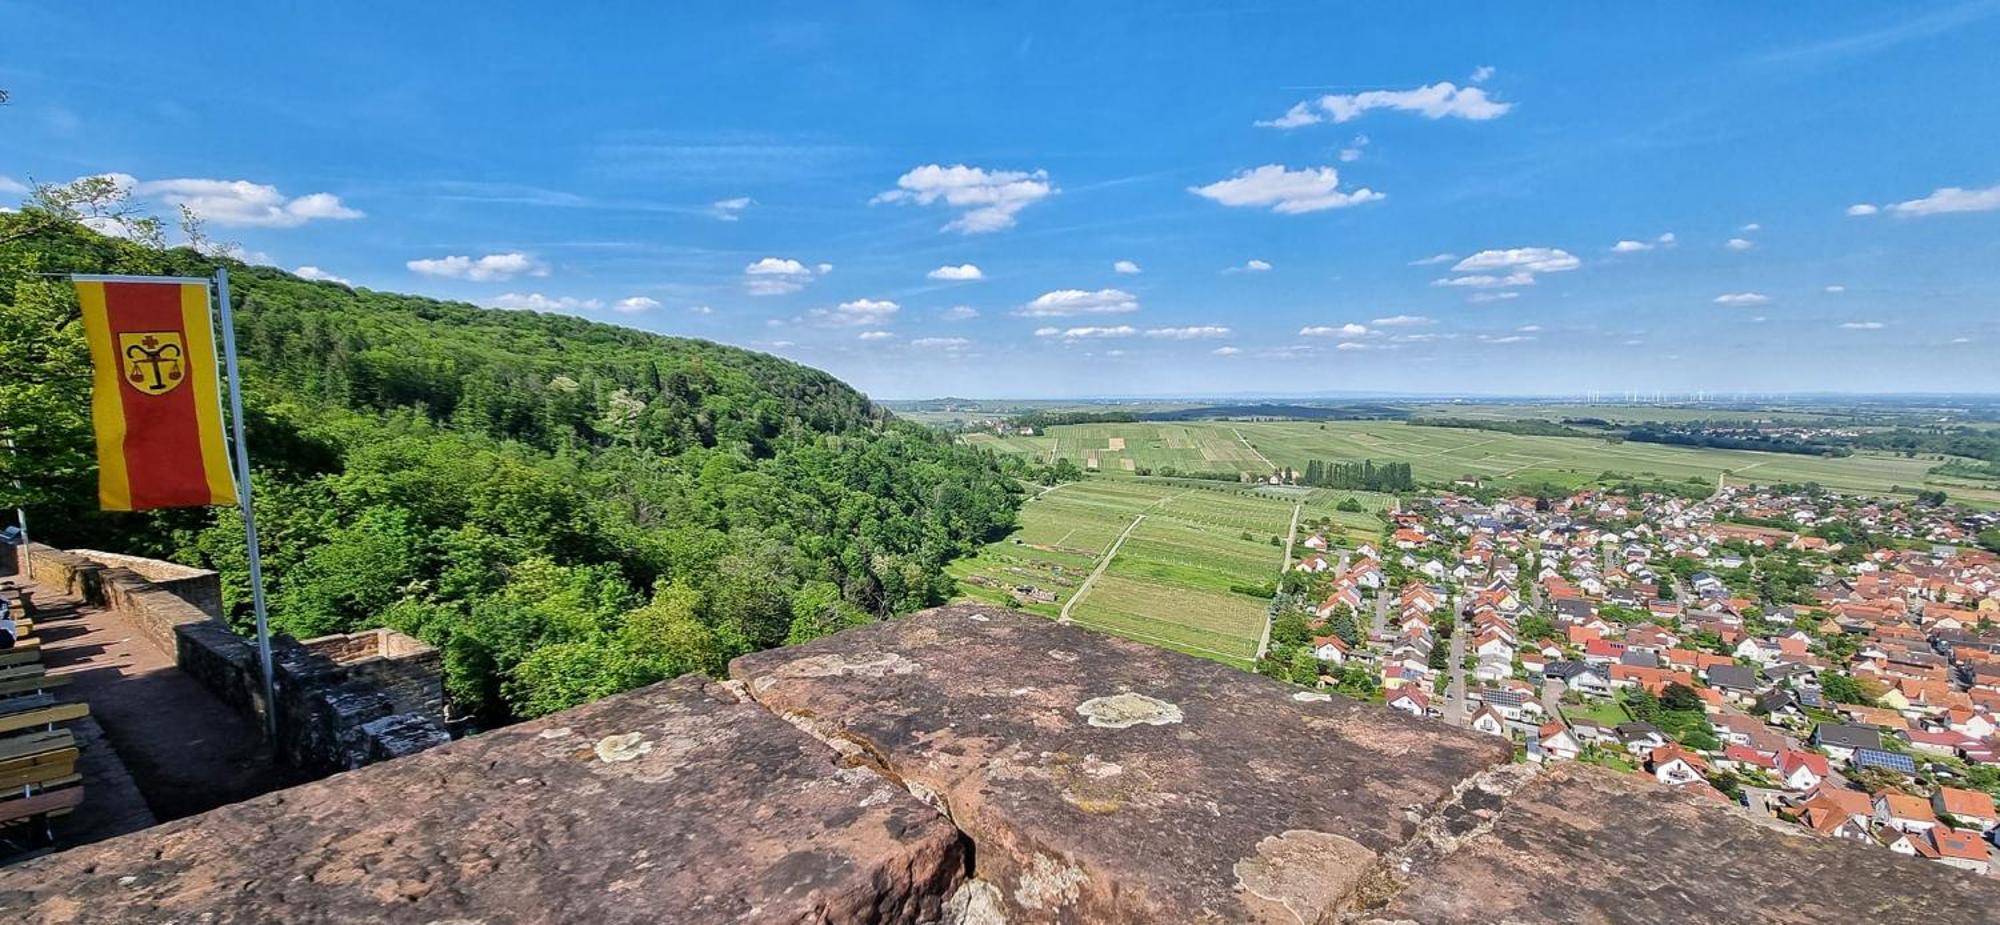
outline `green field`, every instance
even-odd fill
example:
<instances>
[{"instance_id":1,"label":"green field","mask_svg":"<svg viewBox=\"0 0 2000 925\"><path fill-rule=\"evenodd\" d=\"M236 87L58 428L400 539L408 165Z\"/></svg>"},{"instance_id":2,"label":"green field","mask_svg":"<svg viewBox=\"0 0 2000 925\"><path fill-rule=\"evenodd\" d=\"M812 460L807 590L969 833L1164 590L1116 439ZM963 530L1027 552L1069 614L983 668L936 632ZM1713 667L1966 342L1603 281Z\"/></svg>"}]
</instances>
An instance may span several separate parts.
<instances>
[{"instance_id":1,"label":"green field","mask_svg":"<svg viewBox=\"0 0 2000 925\"><path fill-rule=\"evenodd\" d=\"M1270 463L1302 469L1310 459L1409 462L1418 481L1440 482L1470 476L1505 482L1549 482L1579 486L1607 472L1630 476L1762 484L1815 482L1836 491L1877 495L1937 486L1957 499L1985 506L2000 504L2000 490L1925 480L1936 461L1873 453L1838 458L1623 442L1615 445L1596 438L1521 436L1482 430L1417 426L1385 421L1265 421L1257 422L1152 422L1059 426L1036 438L981 436L967 440L1002 452L1029 453L1044 461L1063 456L1111 476L1126 474L1125 458L1138 467L1265 474Z\"/></svg>"},{"instance_id":2,"label":"green field","mask_svg":"<svg viewBox=\"0 0 2000 925\"><path fill-rule=\"evenodd\" d=\"M1065 484L1034 496L1023 505L1018 530L950 568L965 598L1005 604L1016 584L1056 592L1056 601L1026 603L1024 610L1057 617L1122 533L1132 530L1098 579L1071 610L1072 622L1243 667L1253 659L1262 631L1267 598L1235 588L1264 588L1276 580L1283 556L1282 541L1295 507L1381 524L1371 516L1332 511L1340 498L1353 494L1374 507L1381 501L1367 494L1311 491L1292 494L1176 480L1096 478Z\"/></svg>"}]
</instances>

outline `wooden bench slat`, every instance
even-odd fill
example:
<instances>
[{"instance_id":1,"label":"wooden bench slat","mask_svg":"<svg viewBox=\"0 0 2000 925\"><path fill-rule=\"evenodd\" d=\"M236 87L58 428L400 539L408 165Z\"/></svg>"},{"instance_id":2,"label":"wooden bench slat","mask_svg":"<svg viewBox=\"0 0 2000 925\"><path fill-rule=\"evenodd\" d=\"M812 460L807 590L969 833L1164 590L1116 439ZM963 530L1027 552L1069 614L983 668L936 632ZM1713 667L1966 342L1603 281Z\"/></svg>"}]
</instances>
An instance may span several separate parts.
<instances>
[{"instance_id":1,"label":"wooden bench slat","mask_svg":"<svg viewBox=\"0 0 2000 925\"><path fill-rule=\"evenodd\" d=\"M15 760L62 749L75 747L74 733L66 729L21 733L0 739L0 760Z\"/></svg>"},{"instance_id":2,"label":"wooden bench slat","mask_svg":"<svg viewBox=\"0 0 2000 925\"><path fill-rule=\"evenodd\" d=\"M33 754L0 760L0 774L19 772L26 768L65 762L74 765L80 754L80 749L72 745L67 747L47 750Z\"/></svg>"},{"instance_id":3,"label":"wooden bench slat","mask_svg":"<svg viewBox=\"0 0 2000 925\"><path fill-rule=\"evenodd\" d=\"M66 779L78 776L73 755L71 760L31 767L11 772L0 773L0 791L13 791L32 784L39 789L46 788L51 789L64 783Z\"/></svg>"},{"instance_id":4,"label":"wooden bench slat","mask_svg":"<svg viewBox=\"0 0 2000 925\"><path fill-rule=\"evenodd\" d=\"M68 721L81 718L89 713L87 705L80 703L61 703L35 710L0 716L0 733L4 733L33 728L50 723Z\"/></svg>"},{"instance_id":5,"label":"wooden bench slat","mask_svg":"<svg viewBox=\"0 0 2000 925\"><path fill-rule=\"evenodd\" d=\"M0 681L0 696L9 696L26 692L43 691L67 685L73 680L73 675L64 674L31 678L25 678L8 681Z\"/></svg>"},{"instance_id":6,"label":"wooden bench slat","mask_svg":"<svg viewBox=\"0 0 2000 925\"><path fill-rule=\"evenodd\" d=\"M0 717L8 716L24 712L51 706L56 703L53 693L36 693L0 699Z\"/></svg>"},{"instance_id":7,"label":"wooden bench slat","mask_svg":"<svg viewBox=\"0 0 2000 925\"><path fill-rule=\"evenodd\" d=\"M28 677L38 677L46 674L46 667L38 662L34 663L18 665L4 668L0 668L0 681L13 680Z\"/></svg>"},{"instance_id":8,"label":"wooden bench slat","mask_svg":"<svg viewBox=\"0 0 2000 925\"><path fill-rule=\"evenodd\" d=\"M9 666L40 662L41 656L39 649L9 649L0 651L0 666Z\"/></svg>"},{"instance_id":9,"label":"wooden bench slat","mask_svg":"<svg viewBox=\"0 0 2000 925\"><path fill-rule=\"evenodd\" d=\"M16 822L40 815L57 813L73 809L82 802L84 788L77 786L40 792L32 796L0 802L0 823Z\"/></svg>"}]
</instances>

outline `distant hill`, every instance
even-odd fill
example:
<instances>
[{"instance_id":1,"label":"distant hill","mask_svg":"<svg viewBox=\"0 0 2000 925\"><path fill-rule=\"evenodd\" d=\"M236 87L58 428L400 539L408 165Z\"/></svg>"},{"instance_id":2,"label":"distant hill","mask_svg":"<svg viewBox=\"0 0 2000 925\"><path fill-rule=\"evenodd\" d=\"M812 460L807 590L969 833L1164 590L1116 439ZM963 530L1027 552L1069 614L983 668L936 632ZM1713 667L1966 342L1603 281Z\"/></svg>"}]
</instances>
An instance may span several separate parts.
<instances>
[{"instance_id":1,"label":"distant hill","mask_svg":"<svg viewBox=\"0 0 2000 925\"><path fill-rule=\"evenodd\" d=\"M944 601L953 589L942 566L1012 524L1020 489L995 458L891 417L834 376L768 355L556 315L506 311L299 279L281 271L101 236L46 210L0 215L0 433L18 443L18 453L0 456L0 482L23 479L4 501L27 505L38 540L164 556L222 570L230 613L240 623L249 615L240 523L233 509L110 515L96 512L86 355L71 287L53 272L209 275L219 261L231 267L273 617L278 627L301 637L389 624L441 646L455 702L494 721L539 714L688 670L716 671L734 655Z\"/></svg>"}]
</instances>

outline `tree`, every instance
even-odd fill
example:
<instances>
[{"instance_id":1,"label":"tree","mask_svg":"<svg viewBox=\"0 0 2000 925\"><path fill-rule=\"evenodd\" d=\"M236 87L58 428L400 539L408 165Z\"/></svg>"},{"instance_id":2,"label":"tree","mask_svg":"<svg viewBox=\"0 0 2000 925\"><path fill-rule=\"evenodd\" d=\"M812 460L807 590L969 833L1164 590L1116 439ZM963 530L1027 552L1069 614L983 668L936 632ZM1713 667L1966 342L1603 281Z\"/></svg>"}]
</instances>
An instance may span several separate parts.
<instances>
[{"instance_id":1,"label":"tree","mask_svg":"<svg viewBox=\"0 0 2000 925\"><path fill-rule=\"evenodd\" d=\"M1825 697L1839 703L1862 705L1873 705L1873 700L1863 689L1861 684L1853 677L1843 673L1830 671L1822 674L1820 681Z\"/></svg>"},{"instance_id":2,"label":"tree","mask_svg":"<svg viewBox=\"0 0 2000 925\"><path fill-rule=\"evenodd\" d=\"M1677 681L1667 685L1660 699L1661 708L1671 711L1703 711L1703 703L1698 693L1690 687Z\"/></svg>"},{"instance_id":3,"label":"tree","mask_svg":"<svg viewBox=\"0 0 2000 925\"><path fill-rule=\"evenodd\" d=\"M1331 622L1330 627L1333 634L1344 642L1351 646L1359 643L1361 636L1353 614L1349 608L1343 606L1338 608Z\"/></svg>"}]
</instances>

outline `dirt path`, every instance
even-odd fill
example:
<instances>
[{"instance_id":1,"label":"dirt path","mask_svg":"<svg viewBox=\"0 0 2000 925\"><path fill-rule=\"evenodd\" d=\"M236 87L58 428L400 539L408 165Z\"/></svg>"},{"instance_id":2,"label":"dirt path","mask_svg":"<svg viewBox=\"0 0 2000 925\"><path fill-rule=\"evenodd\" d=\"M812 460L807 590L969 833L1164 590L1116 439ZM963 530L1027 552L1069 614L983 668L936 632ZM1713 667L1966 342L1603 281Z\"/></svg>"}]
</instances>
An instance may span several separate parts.
<instances>
[{"instance_id":1,"label":"dirt path","mask_svg":"<svg viewBox=\"0 0 2000 925\"><path fill-rule=\"evenodd\" d=\"M1247 448L1270 470L1275 470L1277 467L1245 438L1238 429L1231 427L1232 432L1243 445Z\"/></svg>"},{"instance_id":2,"label":"dirt path","mask_svg":"<svg viewBox=\"0 0 2000 925\"><path fill-rule=\"evenodd\" d=\"M1060 613L1058 622L1068 624L1071 620L1070 613L1076 603L1082 600L1107 568L1122 544L1147 516L1141 512L1134 520L1118 537L1108 549L1093 571L1064 605Z\"/></svg>"},{"instance_id":3,"label":"dirt path","mask_svg":"<svg viewBox=\"0 0 2000 925\"><path fill-rule=\"evenodd\" d=\"M1287 532L1280 572L1281 582L1284 573L1289 570L1292 560L1299 518L1302 510L1302 503L1295 503L1290 525ZM1268 654L1275 607L1267 609L1266 619L1256 652L1256 658L1260 660Z\"/></svg>"}]
</instances>

